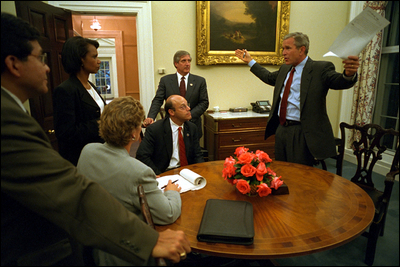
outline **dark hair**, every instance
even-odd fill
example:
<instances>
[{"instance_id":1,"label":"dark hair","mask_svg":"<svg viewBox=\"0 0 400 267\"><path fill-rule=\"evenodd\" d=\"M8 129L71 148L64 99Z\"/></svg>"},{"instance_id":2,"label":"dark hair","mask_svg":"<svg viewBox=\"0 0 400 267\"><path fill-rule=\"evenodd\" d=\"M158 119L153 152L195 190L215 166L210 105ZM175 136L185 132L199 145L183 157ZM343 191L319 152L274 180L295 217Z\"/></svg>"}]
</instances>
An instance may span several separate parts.
<instances>
[{"instance_id":1,"label":"dark hair","mask_svg":"<svg viewBox=\"0 0 400 267\"><path fill-rule=\"evenodd\" d=\"M33 47L30 41L39 40L40 38L40 33L37 29L32 26L27 22L13 15L6 13L2 12L1 15L1 72L2 74L6 69L5 60L7 56L12 55L22 60L26 60L27 56L31 54Z\"/></svg>"},{"instance_id":2,"label":"dark hair","mask_svg":"<svg viewBox=\"0 0 400 267\"><path fill-rule=\"evenodd\" d=\"M175 107L173 106L173 102L171 97L172 96L168 97L165 103L164 107L166 116L169 116L169 111L170 109L174 111L175 111Z\"/></svg>"},{"instance_id":3,"label":"dark hair","mask_svg":"<svg viewBox=\"0 0 400 267\"><path fill-rule=\"evenodd\" d=\"M82 64L82 58L84 58L88 52L88 46L91 45L95 46L96 50L99 46L99 43L95 40L93 40L79 36L75 36L70 38L64 43L61 54L61 58L64 69L68 74L75 74L79 72L81 68Z\"/></svg>"}]
</instances>

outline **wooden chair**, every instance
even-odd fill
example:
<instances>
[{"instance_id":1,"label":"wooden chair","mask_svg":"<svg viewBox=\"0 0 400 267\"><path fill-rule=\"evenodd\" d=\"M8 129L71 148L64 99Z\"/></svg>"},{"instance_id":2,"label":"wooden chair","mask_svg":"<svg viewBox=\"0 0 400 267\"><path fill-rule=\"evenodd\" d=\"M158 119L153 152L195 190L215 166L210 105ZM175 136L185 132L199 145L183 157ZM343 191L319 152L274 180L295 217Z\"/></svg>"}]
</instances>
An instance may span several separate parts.
<instances>
[{"instance_id":1,"label":"wooden chair","mask_svg":"<svg viewBox=\"0 0 400 267\"><path fill-rule=\"evenodd\" d=\"M352 142L353 153L357 159L357 168L354 176L350 179L368 193L375 205L375 215L368 231L362 234L368 238L367 248L364 262L368 265L373 265L378 236L383 236L386 216L393 186L395 179L395 175L399 175L399 141L398 143L399 132L392 129L384 129L378 125L374 124L367 124L363 126L351 125L343 122L340 123L341 137L341 144L339 147L339 151L337 165L337 175L342 175L343 161L344 157L346 134L351 130L355 130L360 133L359 140ZM384 192L377 190L372 180L372 171L377 161L382 159L382 154L388 148L383 144L386 138L396 138L397 135L397 141L396 150L389 173L386 176L384 183Z\"/></svg>"},{"instance_id":2,"label":"wooden chair","mask_svg":"<svg viewBox=\"0 0 400 267\"><path fill-rule=\"evenodd\" d=\"M141 207L141 211L146 223L155 229L155 226L153 222L152 216L150 210L144 190L143 186L140 184L137 189L138 191L139 199ZM167 266L166 261L162 258L156 258L156 265L159 266Z\"/></svg>"}]
</instances>

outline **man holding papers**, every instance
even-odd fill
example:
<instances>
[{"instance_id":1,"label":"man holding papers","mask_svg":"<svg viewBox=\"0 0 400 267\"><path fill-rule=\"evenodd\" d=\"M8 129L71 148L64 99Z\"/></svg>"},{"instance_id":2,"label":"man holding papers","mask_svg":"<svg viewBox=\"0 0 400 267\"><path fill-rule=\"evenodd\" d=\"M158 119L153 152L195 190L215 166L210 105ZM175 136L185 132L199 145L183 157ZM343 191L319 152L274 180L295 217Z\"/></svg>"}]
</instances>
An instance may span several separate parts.
<instances>
[{"instance_id":1,"label":"man holding papers","mask_svg":"<svg viewBox=\"0 0 400 267\"><path fill-rule=\"evenodd\" d=\"M264 82L275 87L272 107L265 133L265 139L275 134L275 160L293 162L312 166L315 159L321 160L336 155L336 150L333 132L326 109L326 96L329 89L339 90L351 88L357 80L357 70L359 66L358 56L351 55L343 61L344 69L343 73L336 72L333 63L325 61L315 61L308 57L309 39L307 35L296 31L285 36L282 44L285 63L278 71L270 72L254 61L248 51L237 49L234 54L250 66L253 73Z\"/></svg>"},{"instance_id":2,"label":"man holding papers","mask_svg":"<svg viewBox=\"0 0 400 267\"><path fill-rule=\"evenodd\" d=\"M190 108L185 98L178 95L172 95L166 100L165 109L167 115L164 119L159 120L147 127L145 135L137 151L136 158L152 168L156 174L161 174L167 170L190 164L204 162L204 160L199 143L197 127L194 123L190 122L191 117ZM185 154L187 162L184 161L179 151L179 134L182 133Z\"/></svg>"}]
</instances>

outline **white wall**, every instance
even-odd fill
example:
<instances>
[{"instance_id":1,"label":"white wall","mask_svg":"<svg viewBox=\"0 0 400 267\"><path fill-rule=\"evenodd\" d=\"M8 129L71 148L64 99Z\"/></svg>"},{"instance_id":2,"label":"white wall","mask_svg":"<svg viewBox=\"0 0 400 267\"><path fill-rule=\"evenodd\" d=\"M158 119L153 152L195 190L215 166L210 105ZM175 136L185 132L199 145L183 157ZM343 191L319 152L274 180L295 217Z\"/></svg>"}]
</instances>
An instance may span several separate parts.
<instances>
[{"instance_id":1,"label":"white wall","mask_svg":"<svg viewBox=\"0 0 400 267\"><path fill-rule=\"evenodd\" d=\"M210 102L210 107L219 106L221 110L239 106L251 108L250 102L258 100L272 99L273 92L272 87L265 84L251 73L247 65L226 65L200 66L196 65L196 1L152 1L152 13L155 85L157 86L162 75L158 74L158 68L165 68L167 74L176 73L172 61L172 57L176 51L181 49L189 51L193 59L191 72L206 78ZM322 57L327 51L337 36L348 23L350 1L291 1L289 32L300 31L307 34L310 39L310 47L309 56L314 60L329 60L335 64L337 71L342 72L343 68L340 59L330 57L326 59ZM341 92L330 90L327 100L328 106L328 112L335 134L338 129ZM271 65L263 65L269 70L273 71L279 68Z\"/></svg>"},{"instance_id":2,"label":"white wall","mask_svg":"<svg viewBox=\"0 0 400 267\"><path fill-rule=\"evenodd\" d=\"M172 62L173 53L181 49L189 51L193 57L192 73L206 77L211 108L218 105L222 110L240 106L251 108L249 103L257 100L272 99L272 87L264 84L250 72L247 65L239 65L196 66L196 1L123 1L130 6L145 6L150 2L152 18L151 22L140 27L144 29L140 33L144 43L153 41L153 56L146 51L143 56L143 74L140 78L144 77L146 101L143 106L149 106L152 98L157 88L161 76L158 72L158 68L165 68L166 74L175 73L175 69ZM337 71L342 72L343 68L340 59L329 57L323 59L322 55L326 53L337 36L348 23L351 10L351 3L359 9L362 8L362 2L352 1L291 1L289 32L300 31L308 34L310 41L310 47L309 56L315 60L328 60L334 63ZM343 92L331 90L327 97L327 104L328 112L335 136L339 136L339 122L349 120L352 94L352 89ZM1 8L3 12L16 14L14 1L1 1ZM378 172L385 174L387 170L387 166L391 162L391 158L382 166L377 166ZM273 71L279 68L271 65L264 65L268 70ZM153 92L147 92L147 88L155 87ZM146 28L152 23L152 32ZM25 101L25 104L29 111L29 101ZM151 49L151 45L146 45L145 49ZM154 73L149 73L151 68ZM147 17L141 20L146 21ZM137 4L128 4L132 2ZM145 62L149 60L153 62Z\"/></svg>"},{"instance_id":3,"label":"white wall","mask_svg":"<svg viewBox=\"0 0 400 267\"><path fill-rule=\"evenodd\" d=\"M251 73L247 65L196 66L196 1L151 1L152 23L153 35L145 39L153 39L154 74L148 77L154 77L154 94L162 76L158 73L158 68L165 68L167 74L174 73L175 69L172 62L173 53L181 49L191 52L193 60L191 72L205 77L207 81L210 104L210 108L218 105L222 109L241 106L251 108L250 103L257 100L272 99L272 87L263 83ZM323 58L322 55L326 53L336 37L347 24L350 10L350 1L291 1L289 32L300 31L308 34L310 41L310 47L309 56L315 60L331 60L335 65L338 72L344 71L340 60L336 58ZM340 121L341 98L342 92L330 90L327 98L328 112L335 134L338 133L338 125ZM15 14L14 1L1 1L2 11ZM270 71L278 70L278 66L264 65ZM144 103L146 107L151 103Z\"/></svg>"}]
</instances>

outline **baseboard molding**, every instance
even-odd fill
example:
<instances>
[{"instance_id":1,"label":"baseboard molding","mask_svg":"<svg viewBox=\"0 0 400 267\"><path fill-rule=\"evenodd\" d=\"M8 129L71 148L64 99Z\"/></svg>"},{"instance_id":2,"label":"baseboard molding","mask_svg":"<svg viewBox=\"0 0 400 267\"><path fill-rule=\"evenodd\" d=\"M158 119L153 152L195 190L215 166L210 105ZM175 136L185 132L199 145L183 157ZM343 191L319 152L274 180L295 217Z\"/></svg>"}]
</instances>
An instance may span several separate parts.
<instances>
[{"instance_id":1,"label":"baseboard molding","mask_svg":"<svg viewBox=\"0 0 400 267\"><path fill-rule=\"evenodd\" d=\"M389 171L391 167L392 162L387 160L384 156L383 159L379 161L375 164L374 171L376 173L385 176ZM354 155L352 150L350 149L345 149L344 161L345 160L353 164L357 164L357 161L355 156ZM399 176L396 176L396 181L399 181Z\"/></svg>"}]
</instances>

